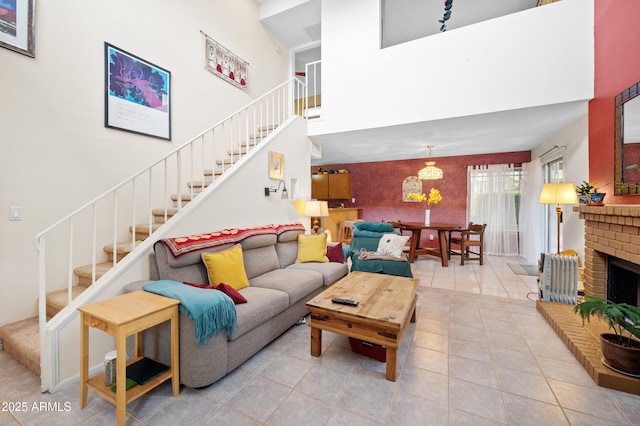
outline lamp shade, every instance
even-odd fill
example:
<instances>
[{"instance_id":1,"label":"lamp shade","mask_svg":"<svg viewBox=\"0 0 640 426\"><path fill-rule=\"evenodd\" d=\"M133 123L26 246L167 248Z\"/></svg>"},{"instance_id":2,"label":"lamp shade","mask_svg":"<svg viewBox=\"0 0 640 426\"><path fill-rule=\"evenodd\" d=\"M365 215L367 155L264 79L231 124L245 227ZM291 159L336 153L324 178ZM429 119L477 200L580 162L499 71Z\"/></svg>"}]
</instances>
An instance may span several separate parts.
<instances>
[{"instance_id":1,"label":"lamp shade","mask_svg":"<svg viewBox=\"0 0 640 426\"><path fill-rule=\"evenodd\" d=\"M306 201L304 208L304 216L309 217L324 217L328 216L328 205L327 201L321 201L314 200L310 201Z\"/></svg>"},{"instance_id":2,"label":"lamp shade","mask_svg":"<svg viewBox=\"0 0 640 426\"><path fill-rule=\"evenodd\" d=\"M578 199L575 191L575 187L573 183L548 183L544 184L540 194L539 203L546 204L578 204Z\"/></svg>"},{"instance_id":3,"label":"lamp shade","mask_svg":"<svg viewBox=\"0 0 640 426\"><path fill-rule=\"evenodd\" d=\"M429 161L425 163L427 166L418 171L418 178L422 180L434 180L443 178L443 172L441 168L436 167L434 161Z\"/></svg>"},{"instance_id":4,"label":"lamp shade","mask_svg":"<svg viewBox=\"0 0 640 426\"><path fill-rule=\"evenodd\" d=\"M419 170L418 174L418 178L422 180L434 180L443 178L443 170L435 166L435 162L431 158L431 150L433 147L432 145L428 145L429 151L429 160L424 164L427 166Z\"/></svg>"}]
</instances>

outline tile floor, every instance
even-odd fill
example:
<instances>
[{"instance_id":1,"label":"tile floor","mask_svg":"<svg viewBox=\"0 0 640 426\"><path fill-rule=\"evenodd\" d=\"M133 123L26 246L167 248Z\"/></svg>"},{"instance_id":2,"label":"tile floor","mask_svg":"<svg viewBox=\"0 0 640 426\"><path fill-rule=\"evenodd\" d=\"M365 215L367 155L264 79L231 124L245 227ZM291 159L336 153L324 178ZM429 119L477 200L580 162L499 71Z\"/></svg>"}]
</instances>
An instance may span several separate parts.
<instances>
[{"instance_id":1,"label":"tile floor","mask_svg":"<svg viewBox=\"0 0 640 426\"><path fill-rule=\"evenodd\" d=\"M179 397L172 398L169 382L129 405L127 424L134 425L494 425L640 425L640 397L599 387L591 379L535 309L536 277L515 275L506 263L523 263L518 258L489 257L482 268L475 261L462 267L455 260L449 268L443 268L435 260L424 258L413 265L415 277L420 279L417 322L410 326L399 354L398 379L395 383L385 380L385 364L351 352L347 338L323 332L323 356L314 359L309 353L309 328L304 325L295 326L227 377L208 387L200 389L182 388ZM90 391L86 409L79 409L78 387L74 385L52 394L39 392L39 379L18 364L4 352L0 352L0 425L95 425L115 423L115 408Z\"/></svg>"}]
</instances>

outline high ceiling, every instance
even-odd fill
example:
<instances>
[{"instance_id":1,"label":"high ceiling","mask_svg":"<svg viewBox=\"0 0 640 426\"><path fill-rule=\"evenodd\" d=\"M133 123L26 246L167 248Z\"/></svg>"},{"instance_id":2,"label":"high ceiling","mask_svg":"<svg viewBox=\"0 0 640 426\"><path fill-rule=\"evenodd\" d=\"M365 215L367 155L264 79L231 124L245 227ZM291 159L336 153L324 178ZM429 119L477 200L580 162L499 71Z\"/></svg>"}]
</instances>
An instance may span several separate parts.
<instances>
[{"instance_id":1,"label":"high ceiling","mask_svg":"<svg viewBox=\"0 0 640 426\"><path fill-rule=\"evenodd\" d=\"M433 145L432 156L436 157L531 150L553 135L587 114L587 101L531 108L403 125L346 132L312 137L321 145L322 159L312 159L312 165L318 165L423 158L428 156L427 145ZM384 20L385 47L439 32L444 11L443 0L388 0L381 3ZM262 21L279 39L291 48L321 41L320 0L299 1L297 6L273 15ZM446 21L446 31L535 7L538 0L454 0L450 19ZM276 5L279 0L255 0L262 8ZM308 54L317 55L318 48Z\"/></svg>"}]
</instances>

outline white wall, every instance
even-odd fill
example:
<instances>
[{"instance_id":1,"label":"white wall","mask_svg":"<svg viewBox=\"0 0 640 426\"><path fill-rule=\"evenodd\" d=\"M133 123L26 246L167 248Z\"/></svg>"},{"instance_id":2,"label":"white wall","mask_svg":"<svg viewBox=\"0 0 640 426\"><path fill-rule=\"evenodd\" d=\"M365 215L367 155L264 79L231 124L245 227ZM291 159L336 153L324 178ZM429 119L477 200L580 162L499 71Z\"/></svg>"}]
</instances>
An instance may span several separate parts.
<instances>
[{"instance_id":1,"label":"white wall","mask_svg":"<svg viewBox=\"0 0 640 426\"><path fill-rule=\"evenodd\" d=\"M532 158L536 158L548 152L541 160L548 162L550 160L562 157L566 182L572 182L577 185L583 181L589 179L588 154L589 141L588 136L588 116L587 105L585 105L585 116L561 131L555 134L541 145L532 150ZM563 222L561 226L562 249L572 249L579 253L580 258L584 261L584 220L579 219L579 214L573 211L573 206L567 205L561 207L563 212ZM556 144L560 149L550 151ZM549 226L558 226L554 220Z\"/></svg>"},{"instance_id":2,"label":"white wall","mask_svg":"<svg viewBox=\"0 0 640 426\"><path fill-rule=\"evenodd\" d=\"M324 0L322 4L323 119L310 124L310 134L321 134L433 120L565 102L591 99L593 91L593 73L593 56L592 43L584 43L593 37L593 1L567 0L509 15L383 49L379 49L380 19L379 2L367 0Z\"/></svg>"},{"instance_id":3,"label":"white wall","mask_svg":"<svg viewBox=\"0 0 640 426\"><path fill-rule=\"evenodd\" d=\"M37 259L35 235L59 219L123 180L255 98L284 81L288 76L288 50L258 21L258 6L254 0L191 0L187 3L166 0L108 1L67 0L36 3L36 59L31 58L0 48L0 220L0 305L0 325L35 315L37 299ZM172 88L172 142L104 128L104 45L105 41L170 71ZM250 63L248 85L245 92L204 70L204 39L201 30ZM22 207L23 221L8 221L10 206ZM279 54L274 48L275 43L280 45Z\"/></svg>"}]
</instances>

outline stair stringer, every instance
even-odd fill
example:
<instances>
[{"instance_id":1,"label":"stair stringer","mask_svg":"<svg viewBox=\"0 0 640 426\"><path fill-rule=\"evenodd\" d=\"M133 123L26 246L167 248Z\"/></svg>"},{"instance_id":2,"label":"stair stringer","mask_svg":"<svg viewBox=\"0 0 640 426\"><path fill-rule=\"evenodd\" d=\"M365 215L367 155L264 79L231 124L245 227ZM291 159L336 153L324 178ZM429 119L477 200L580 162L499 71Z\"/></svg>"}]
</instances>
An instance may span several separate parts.
<instances>
[{"instance_id":1,"label":"stair stringer","mask_svg":"<svg viewBox=\"0 0 640 426\"><path fill-rule=\"evenodd\" d=\"M308 188L299 192L302 199L310 196L310 173L311 143L307 136L307 122L299 117L293 117L284 122L239 162L218 178L151 235L48 322L40 324L41 342L41 390L53 392L79 380L79 351L65 351L65 356L61 357L61 348L79 347L79 334L80 328L78 307L121 294L124 286L133 281L149 279L149 256L156 241L165 237L203 233L233 227L245 227L286 221L297 222L300 218L293 204L280 199L279 193L271 197L264 196L264 187L273 186L275 181L269 179L267 172L269 150L275 150L286 155L285 177L296 177L299 188ZM114 349L114 339L102 332L91 333L90 346L90 376L102 370L103 354ZM238 197L232 202L225 201L232 195L243 191L248 195ZM209 209L213 207L221 210L213 215ZM246 182L252 182L251 188L247 188ZM242 191L233 188L242 185ZM243 210L248 214L239 214ZM219 207L215 205L222 200ZM232 203L244 204L239 206Z\"/></svg>"}]
</instances>

